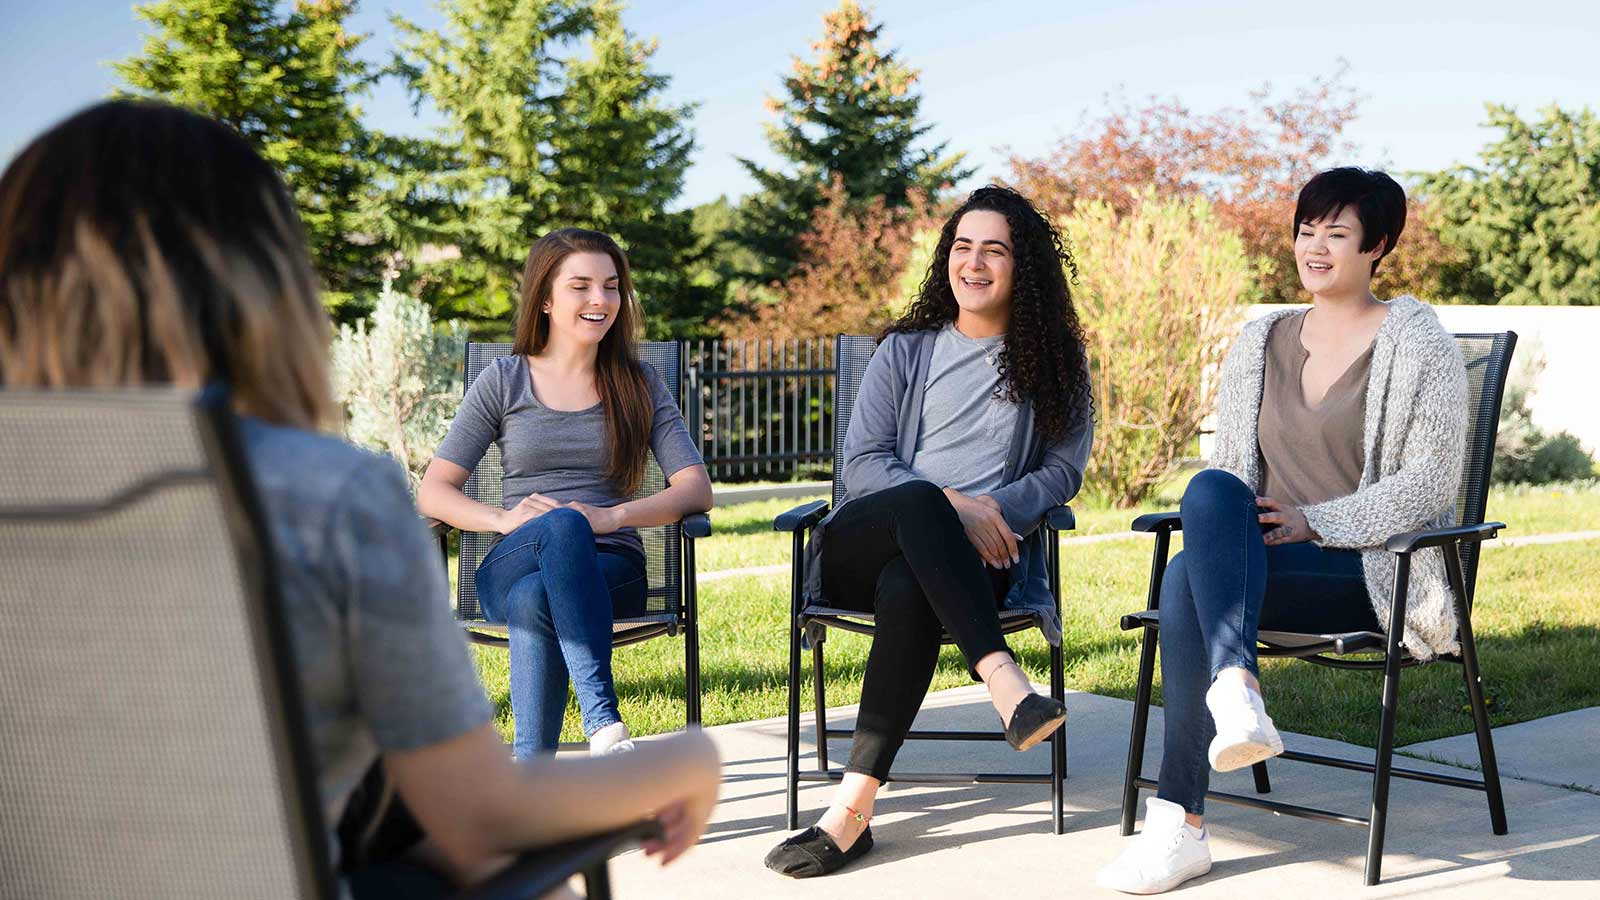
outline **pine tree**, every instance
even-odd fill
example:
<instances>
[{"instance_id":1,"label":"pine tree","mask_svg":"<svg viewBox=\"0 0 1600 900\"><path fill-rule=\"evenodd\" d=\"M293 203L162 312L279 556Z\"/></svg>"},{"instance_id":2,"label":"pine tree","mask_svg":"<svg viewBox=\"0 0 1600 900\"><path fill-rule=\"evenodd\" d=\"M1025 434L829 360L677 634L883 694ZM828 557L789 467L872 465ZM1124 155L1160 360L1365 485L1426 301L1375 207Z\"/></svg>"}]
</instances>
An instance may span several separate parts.
<instances>
[{"instance_id":1,"label":"pine tree","mask_svg":"<svg viewBox=\"0 0 1600 900\"><path fill-rule=\"evenodd\" d=\"M556 106L559 125L551 136L551 177L555 193L551 222L595 228L613 234L627 251L652 337L688 334L721 308L717 291L691 283L687 258L697 243L691 210L667 211L667 206L681 194L694 143L685 124L693 108L667 105L660 99L671 78L649 70L649 61L656 49L655 41L636 41L624 30L617 2L601 0L592 8L593 24L588 56L569 62L565 75L566 88Z\"/></svg>"},{"instance_id":2,"label":"pine tree","mask_svg":"<svg viewBox=\"0 0 1600 900\"><path fill-rule=\"evenodd\" d=\"M891 209L907 206L909 192L920 191L932 197L973 172L961 166L963 154L945 155L946 144L918 147L932 126L917 122L921 99L914 89L919 73L877 45L883 27L853 0L842 0L838 8L824 16L824 34L814 45L816 60L793 59L791 75L784 79L784 99L769 98L768 107L780 120L766 128L770 147L789 164L787 171L764 169L748 159L739 160L761 188L744 203L735 238L762 261L750 277L761 283L786 280L802 261L798 239L811 225L812 212L823 202L823 188L839 175L853 206L862 207L879 197Z\"/></svg>"},{"instance_id":3,"label":"pine tree","mask_svg":"<svg viewBox=\"0 0 1600 900\"><path fill-rule=\"evenodd\" d=\"M345 23L355 8L355 0L299 0L287 11L271 0L161 0L135 7L136 13L152 27L139 54L114 66L132 95L158 98L210 115L237 130L277 167L293 191L331 307L342 319L360 313L350 301L354 293L374 290L381 281L381 248L375 247L361 217L369 172L365 154L372 138L359 124L360 109L350 100L368 87L376 74L353 53L367 36L347 33Z\"/></svg>"},{"instance_id":4,"label":"pine tree","mask_svg":"<svg viewBox=\"0 0 1600 900\"><path fill-rule=\"evenodd\" d=\"M1565 110L1553 105L1541 111L1537 119L1522 120L1510 107L1490 103L1487 125L1501 130L1501 137L1483 148L1480 163L1422 176L1420 192L1440 214L1439 234L1448 243L1463 249L1469 261L1455 272L1452 287L1461 299L1482 303L1569 305L1600 305L1600 135L1600 116L1588 109Z\"/></svg>"},{"instance_id":5,"label":"pine tree","mask_svg":"<svg viewBox=\"0 0 1600 900\"><path fill-rule=\"evenodd\" d=\"M441 8L447 21L441 31L426 30L395 17L401 37L398 65L418 102L429 101L447 121L434 140L413 143L398 160L392 187L401 208L394 236L415 255L411 288L447 316L466 318L476 336L507 332L520 270L531 243L546 231L565 226L589 227L615 235L629 253L641 295L657 332L695 298L678 263L694 242L688 213L669 213L665 207L680 193L693 144L685 123L692 109L667 105L660 99L669 79L648 69L654 46L629 37L613 0L462 0Z\"/></svg>"}]
</instances>

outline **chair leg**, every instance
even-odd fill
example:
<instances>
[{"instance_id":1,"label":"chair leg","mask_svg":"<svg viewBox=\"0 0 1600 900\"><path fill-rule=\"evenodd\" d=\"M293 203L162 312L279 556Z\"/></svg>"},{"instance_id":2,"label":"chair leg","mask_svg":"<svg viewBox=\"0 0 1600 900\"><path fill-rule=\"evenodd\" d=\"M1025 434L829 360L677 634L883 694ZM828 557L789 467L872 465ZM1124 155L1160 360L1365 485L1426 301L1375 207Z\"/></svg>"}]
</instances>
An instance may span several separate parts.
<instances>
[{"instance_id":1,"label":"chair leg","mask_svg":"<svg viewBox=\"0 0 1600 900\"><path fill-rule=\"evenodd\" d=\"M1372 791L1371 811L1365 873L1365 885L1372 886L1378 884L1381 878L1382 856L1385 837L1388 797L1390 784L1394 733L1397 715L1397 701L1401 669L1399 665L1399 648L1393 646L1386 661L1383 694L1383 704ZM1392 640L1391 645L1399 643Z\"/></svg>"},{"instance_id":2,"label":"chair leg","mask_svg":"<svg viewBox=\"0 0 1600 900\"><path fill-rule=\"evenodd\" d=\"M698 729L702 723L701 690L698 632L697 623L691 619L686 630L685 639L686 703L686 719L688 731Z\"/></svg>"},{"instance_id":3,"label":"chair leg","mask_svg":"<svg viewBox=\"0 0 1600 900\"><path fill-rule=\"evenodd\" d=\"M1066 726L1064 725L1051 735L1051 800L1054 833L1058 835L1064 834L1064 780L1066 776ZM1058 645L1050 647L1051 695L1056 701L1064 702L1064 665L1062 648Z\"/></svg>"},{"instance_id":4,"label":"chair leg","mask_svg":"<svg viewBox=\"0 0 1600 900\"><path fill-rule=\"evenodd\" d=\"M612 894L609 880L608 861L602 860L584 873L585 891L586 900L611 900Z\"/></svg>"},{"instance_id":5,"label":"chair leg","mask_svg":"<svg viewBox=\"0 0 1600 900\"><path fill-rule=\"evenodd\" d=\"M1270 780L1267 768L1267 763L1264 761L1252 765L1252 772L1255 784L1255 789L1258 794L1266 794L1271 792Z\"/></svg>"},{"instance_id":6,"label":"chair leg","mask_svg":"<svg viewBox=\"0 0 1600 900\"><path fill-rule=\"evenodd\" d=\"M817 771L824 772L829 767L826 731L826 702L825 691L824 638L819 634L813 642L812 649L813 661L814 715L817 739Z\"/></svg>"},{"instance_id":7,"label":"chair leg","mask_svg":"<svg viewBox=\"0 0 1600 900\"><path fill-rule=\"evenodd\" d=\"M800 644L801 629L791 620L790 631L790 670L789 674L787 720L786 805L786 827L790 830L798 829L798 790L799 714L799 690L801 649Z\"/></svg>"},{"instance_id":8,"label":"chair leg","mask_svg":"<svg viewBox=\"0 0 1600 900\"><path fill-rule=\"evenodd\" d=\"M698 637L698 617L697 576L695 560L695 539L683 539L684 572L686 704L686 726L689 731L699 728L702 722L700 671L700 649Z\"/></svg>"},{"instance_id":9,"label":"chair leg","mask_svg":"<svg viewBox=\"0 0 1600 900\"><path fill-rule=\"evenodd\" d=\"M1459 554L1454 545L1447 545L1445 551L1447 572L1451 575L1452 589L1455 596L1463 672L1474 722L1482 772L1489 804L1493 834L1502 835L1508 833L1508 828L1498 769L1481 681L1481 674L1469 609L1465 601L1465 589L1461 571Z\"/></svg>"},{"instance_id":10,"label":"chair leg","mask_svg":"<svg viewBox=\"0 0 1600 900\"><path fill-rule=\"evenodd\" d=\"M1158 643L1153 629L1145 628L1141 640L1141 655L1131 733L1123 789L1121 835L1133 835L1137 811L1139 791L1136 779L1141 776L1154 673L1155 660Z\"/></svg>"}]
</instances>

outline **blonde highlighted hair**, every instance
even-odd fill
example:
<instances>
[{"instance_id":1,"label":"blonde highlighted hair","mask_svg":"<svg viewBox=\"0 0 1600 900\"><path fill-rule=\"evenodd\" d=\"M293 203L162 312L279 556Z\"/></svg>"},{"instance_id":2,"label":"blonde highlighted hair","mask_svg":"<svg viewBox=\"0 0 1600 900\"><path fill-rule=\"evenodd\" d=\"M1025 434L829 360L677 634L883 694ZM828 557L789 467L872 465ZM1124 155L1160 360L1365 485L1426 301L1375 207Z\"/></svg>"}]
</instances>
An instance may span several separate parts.
<instances>
[{"instance_id":1,"label":"blonde highlighted hair","mask_svg":"<svg viewBox=\"0 0 1600 900\"><path fill-rule=\"evenodd\" d=\"M100 387L165 384L194 388L217 380L229 386L237 411L275 423L309 429L338 427L339 415L331 391L329 355L330 327L294 204L278 175L239 135L213 120L165 104L115 100L85 109L32 141L0 176L0 385L39 388Z\"/></svg>"}]
</instances>

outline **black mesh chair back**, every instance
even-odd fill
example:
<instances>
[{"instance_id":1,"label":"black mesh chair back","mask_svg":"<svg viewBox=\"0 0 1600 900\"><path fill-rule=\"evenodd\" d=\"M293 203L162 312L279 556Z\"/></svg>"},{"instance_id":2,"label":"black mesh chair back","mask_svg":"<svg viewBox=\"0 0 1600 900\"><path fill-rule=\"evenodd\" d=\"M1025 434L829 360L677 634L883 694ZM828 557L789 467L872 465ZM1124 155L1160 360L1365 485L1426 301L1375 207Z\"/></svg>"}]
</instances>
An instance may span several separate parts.
<instances>
[{"instance_id":1,"label":"black mesh chair back","mask_svg":"<svg viewBox=\"0 0 1600 900\"><path fill-rule=\"evenodd\" d=\"M678 617L682 604L682 571L680 526L676 523L639 530L647 560L648 591L645 618ZM461 621L481 621L483 617L476 593L475 572L497 536L491 533L462 532L460 546L456 614ZM464 492L473 500L498 508L503 504L503 471L499 449L492 445L464 485ZM683 378L681 345L677 342L643 342L639 348L640 357L660 374L675 402L680 402ZM467 348L465 386L468 390L481 372L496 359L511 354L512 346L505 343L470 343ZM667 487L665 478L652 453L636 498L651 495Z\"/></svg>"},{"instance_id":2,"label":"black mesh chair back","mask_svg":"<svg viewBox=\"0 0 1600 900\"><path fill-rule=\"evenodd\" d=\"M786 824L791 829L798 827L798 788L801 781L820 782L837 780L838 773L829 769L828 738L853 738L853 729L828 729L824 647L829 628L871 635L877 632L876 614L858 609L814 605L802 608L804 534L827 511L821 501L813 501L777 518L774 527L794 533L790 610L795 624L791 630L787 751ZM843 475L846 439L864 375L879 342L871 335L837 335L835 342L832 508L836 509L847 498ZM891 773L890 780L917 783L1003 782L1050 785L1052 821L1055 834L1064 834L1065 735L1060 729L1049 737L1051 765L1049 773ZM802 632L811 643L817 770L803 773L799 769L799 691ZM906 740L1005 741L1004 732L928 730L911 729ZM1039 615L1023 609L1003 609L999 613L1002 634L1044 627ZM1060 584L1056 540L1059 520L1048 516L1044 524L1049 584ZM1050 648L1051 696L1060 701L1064 696L1063 650L1057 645ZM802 524L801 511L810 509L811 524ZM1063 506L1059 511L1070 521L1070 510ZM944 643L954 643L947 632L941 636Z\"/></svg>"},{"instance_id":3,"label":"black mesh chair back","mask_svg":"<svg viewBox=\"0 0 1600 900\"><path fill-rule=\"evenodd\" d=\"M319 808L299 716L298 696L261 523L222 396L149 390L132 392L0 392L0 719L0 897L230 898L333 897Z\"/></svg>"},{"instance_id":4,"label":"black mesh chair back","mask_svg":"<svg viewBox=\"0 0 1600 900\"><path fill-rule=\"evenodd\" d=\"M1457 334L1456 339L1465 362L1469 385L1468 428L1463 474L1456 504L1457 524L1476 525L1484 522L1501 404L1517 337L1514 332L1486 334ZM1481 544L1467 541L1460 550L1468 605L1472 603Z\"/></svg>"},{"instance_id":5,"label":"black mesh chair back","mask_svg":"<svg viewBox=\"0 0 1600 900\"><path fill-rule=\"evenodd\" d=\"M863 376L877 345L877 338L869 335L839 335L836 339L836 370L834 404L832 504L836 507L844 500L846 492L843 480L844 445L855 402Z\"/></svg>"}]
</instances>

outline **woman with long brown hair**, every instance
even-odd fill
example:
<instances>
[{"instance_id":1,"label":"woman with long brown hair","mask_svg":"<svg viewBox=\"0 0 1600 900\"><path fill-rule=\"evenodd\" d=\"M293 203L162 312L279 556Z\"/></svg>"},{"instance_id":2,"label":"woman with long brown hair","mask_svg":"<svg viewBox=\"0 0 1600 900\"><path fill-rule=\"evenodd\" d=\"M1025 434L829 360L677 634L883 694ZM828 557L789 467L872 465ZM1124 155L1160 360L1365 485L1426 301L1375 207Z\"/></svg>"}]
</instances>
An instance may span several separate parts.
<instances>
[{"instance_id":1,"label":"woman with long brown hair","mask_svg":"<svg viewBox=\"0 0 1600 900\"><path fill-rule=\"evenodd\" d=\"M329 844L354 897L444 896L450 884L480 880L528 849L607 830L655 812L667 832L652 848L669 860L693 844L716 798L716 752L702 736L655 741L626 758L509 763L460 633L447 607L445 574L415 513L398 465L316 431L339 420L329 380L329 328L293 201L273 169L238 134L203 116L161 104L119 101L96 105L62 122L24 148L0 176L0 384L11 389L224 384L238 413L247 465L263 508L279 578Z\"/></svg>"},{"instance_id":2,"label":"woman with long brown hair","mask_svg":"<svg viewBox=\"0 0 1600 900\"><path fill-rule=\"evenodd\" d=\"M647 583L643 545L635 528L669 523L711 507L710 482L695 445L662 378L638 359L636 345L641 316L625 256L613 239L599 232L570 228L549 233L533 244L523 273L513 352L480 373L425 474L417 499L420 512L459 528L500 534L477 571L478 597L487 619L509 625L510 689L515 726L514 754L520 758L557 748L571 678L593 754L624 751L634 746L619 711L610 668L612 620L644 612ZM499 447L504 468L504 508L489 507L468 498L461 488L492 442ZM629 500L643 476L647 450L653 453L670 486L649 498Z\"/></svg>"}]
</instances>

